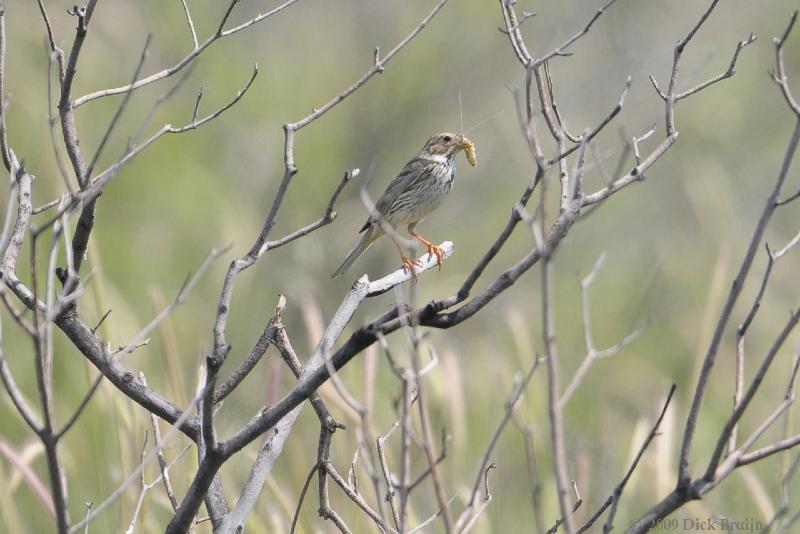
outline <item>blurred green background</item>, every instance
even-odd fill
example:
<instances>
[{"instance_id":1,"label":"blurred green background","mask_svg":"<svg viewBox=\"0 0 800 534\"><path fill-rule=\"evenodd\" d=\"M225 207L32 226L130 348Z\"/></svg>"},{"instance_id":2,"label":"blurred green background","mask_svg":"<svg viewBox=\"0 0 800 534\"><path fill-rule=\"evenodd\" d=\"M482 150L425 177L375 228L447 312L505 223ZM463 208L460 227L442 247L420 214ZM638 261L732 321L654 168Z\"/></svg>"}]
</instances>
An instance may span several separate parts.
<instances>
[{"instance_id":1,"label":"blurred green background","mask_svg":"<svg viewBox=\"0 0 800 534\"><path fill-rule=\"evenodd\" d=\"M742 52L734 77L680 103L677 112L678 142L647 174L647 180L618 194L570 232L556 258L557 324L564 387L585 355L578 281L604 250L608 259L590 293L597 347L611 346L651 317L652 324L641 338L614 358L597 361L564 412L570 472L585 502L576 515L579 524L612 493L655 417L673 380L679 387L662 429L627 488L616 523L621 529L673 488L681 433L700 363L722 304L780 164L794 120L767 72L774 66L772 38L784 30L793 1L733 0L721 3L684 54L679 88L689 87L726 69L737 41L754 32L760 39ZM370 67L375 46L386 53L430 11L433 2L303 0L273 18L214 44L197 60L190 77L144 130L190 122L196 91L204 87L201 114L224 104L246 81L256 61L261 71L249 93L232 109L198 131L163 138L110 183L100 201L87 265L97 273L79 308L88 324L113 309L100 331L113 346L123 345L176 295L186 274L196 269L212 248L232 243L234 249L214 265L181 308L124 365L145 372L149 385L182 407L193 397L201 364L211 345L211 326L227 261L251 247L283 173L283 124L300 119L352 83ZM452 294L501 229L534 169L517 121L513 93L524 77L505 36L498 2L451 0L429 26L362 89L295 137L298 170L271 237L279 237L318 218L345 169L361 168L360 177L343 192L334 224L266 256L239 278L227 335L232 347L223 376L241 361L271 315L279 293L287 297L286 326L301 359L307 358L352 281L365 271L374 279L397 268L397 255L387 239L375 244L343 279L328 278L352 244L366 213L358 194L364 185L376 196L432 132L461 129L458 93L462 94L464 128L486 121L468 135L478 147L477 169L460 158L457 184L446 203L418 229L434 243L452 239L457 249L442 271L425 274L417 285L420 302ZM616 102L628 74L634 79L623 113L594 141L586 188L598 189L615 166L624 142L659 122L659 131L642 149L654 148L663 136L663 105L646 79L651 73L666 87L674 44L695 22L706 2L620 0L572 50L575 55L551 62L560 111L574 133L596 124ZM434 429L446 428L453 440L441 473L458 513L515 381L541 351L540 273L536 267L477 316L451 330L433 332L424 340L440 354L439 366L425 378ZM179 61L193 46L179 0L106 1L98 4L79 65L73 95L128 83L149 32L154 40L142 72L149 74ZM47 129L47 63L43 28L35 2L6 1L8 126L10 145L35 175L34 205L40 205L63 192ZM148 414L106 383L60 448L67 473L73 522L84 515L84 502L100 503L136 467ZM477 532L533 531L531 491L523 434L511 424L491 457L498 467L489 477L494 500L477 526ZM315 460L318 423L306 407L250 521L249 532L286 532L304 479ZM705 499L681 510L676 517L726 517L766 522L779 502L779 457L736 473ZM215 417L221 437L229 437L265 403L275 402L294 383L273 350ZM749 376L798 300L797 250L780 262L747 342ZM601 3L518 1L516 9L537 12L522 28L532 54L544 54L579 29ZM702 413L693 455L694 474L702 469L732 404L735 330L729 327ZM5 456L0 461L0 532L52 531L53 520ZM546 526L558 517L548 435L545 368L539 368L517 413L533 426ZM57 336L56 365L57 417L65 422L96 373L62 336ZM141 126L155 99L175 84L175 78L136 91L97 169L111 165ZM782 400L798 339L794 334L779 357L742 424L750 431ZM41 449L4 394L0 399L0 439L19 451L46 484L47 472ZM4 351L30 401L37 399L31 345L4 313ZM82 147L91 155L120 99L114 97L88 103L76 112ZM379 353L374 405L376 430L384 434L392 425L398 384ZM334 436L334 463L346 473L356 445L357 419L330 390L325 393L335 417L349 425ZM476 292L532 247L531 233L521 227L476 286ZM135 486L91 528L91 532L122 532L130 520L137 493ZM149 493L137 532L160 531L171 513L160 486ZM222 469L228 500L236 498L259 446L255 443ZM58 44L69 50L75 28L71 2L47 2ZM201 42L215 30L226 2L189 0ZM798 230L796 204L778 211L766 237L774 249L783 246ZM373 525L335 488L332 502L355 532L371 531ZM363 303L349 328L365 323L405 296L390 293ZM311 492L301 514L302 532L329 532L334 527L318 518L316 496ZM767 258L760 254L731 325L741 321L757 289ZM786 61L796 93L800 93L800 30L787 44ZM351 393L363 396L364 357L360 355L341 374ZM186 490L196 462L192 451L171 472L179 497ZM432 487L416 492L412 516L419 521L436 510ZM229 26L273 7L273 3L252 0L236 5ZM389 338L398 360L407 361L411 345L404 333ZM166 452L172 458L186 441L174 437ZM759 444L781 438L779 423ZM425 468L422 455L414 455L415 473ZM787 189L799 187L796 166Z\"/></svg>"}]
</instances>

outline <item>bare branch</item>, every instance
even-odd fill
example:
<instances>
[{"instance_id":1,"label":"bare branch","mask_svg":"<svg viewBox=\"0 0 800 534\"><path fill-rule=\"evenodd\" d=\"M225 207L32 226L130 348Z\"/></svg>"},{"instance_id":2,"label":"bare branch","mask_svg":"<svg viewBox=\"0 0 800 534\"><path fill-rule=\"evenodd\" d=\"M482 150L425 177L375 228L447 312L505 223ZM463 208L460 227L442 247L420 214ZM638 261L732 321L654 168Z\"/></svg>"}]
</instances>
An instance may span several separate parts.
<instances>
[{"instance_id":1,"label":"bare branch","mask_svg":"<svg viewBox=\"0 0 800 534\"><path fill-rule=\"evenodd\" d=\"M62 197L54 199L40 206L33 209L33 215L36 215L46 211L51 208L60 205L65 200L63 196Z\"/></svg>"},{"instance_id":2,"label":"bare branch","mask_svg":"<svg viewBox=\"0 0 800 534\"><path fill-rule=\"evenodd\" d=\"M7 105L5 93L5 69L6 47L5 12L5 2L0 0L0 154L7 170L11 173L12 167L10 151L8 144L6 122L6 113Z\"/></svg>"},{"instance_id":3,"label":"bare branch","mask_svg":"<svg viewBox=\"0 0 800 534\"><path fill-rule=\"evenodd\" d=\"M508 35L512 32L520 28L523 23L530 18L534 17L537 14L533 12L527 12L523 11L521 16L515 24L508 29L505 29L499 26L498 29L501 33Z\"/></svg>"},{"instance_id":4,"label":"bare branch","mask_svg":"<svg viewBox=\"0 0 800 534\"><path fill-rule=\"evenodd\" d=\"M8 243L5 249L2 265L3 272L15 270L18 256L23 243L25 234L28 228L33 211L31 200L31 188L33 177L21 168L16 168L12 173L12 179L16 186L18 194L17 207L17 217Z\"/></svg>"},{"instance_id":5,"label":"bare branch","mask_svg":"<svg viewBox=\"0 0 800 534\"><path fill-rule=\"evenodd\" d=\"M132 351L135 346L147 338L157 327L162 322L172 314L176 308L184 304L194 288L207 271L216 260L228 252L230 245L218 250L214 248L211 252L201 264L195 273L187 277L173 301L157 315L143 328L136 334L131 339L119 352L121 356L127 354Z\"/></svg>"},{"instance_id":6,"label":"bare branch","mask_svg":"<svg viewBox=\"0 0 800 534\"><path fill-rule=\"evenodd\" d=\"M583 325L587 353L583 361L576 371L567 387L562 394L559 403L563 408L577 389L583 379L596 359L614 356L637 339L647 328L647 323L628 335L615 345L603 350L597 350L594 345L589 298L589 290L605 261L606 256L603 252L598 258L591 272L580 282Z\"/></svg>"},{"instance_id":7,"label":"bare branch","mask_svg":"<svg viewBox=\"0 0 800 534\"><path fill-rule=\"evenodd\" d=\"M318 465L315 464L310 470L303 485L298 501L294 516L293 517L290 530L290 534L295 534L297 523L299 519L299 514L307 492L313 478L318 471Z\"/></svg>"},{"instance_id":8,"label":"bare branch","mask_svg":"<svg viewBox=\"0 0 800 534\"><path fill-rule=\"evenodd\" d=\"M512 208L509 220L493 244L484 254L467 277L455 296L448 299L435 301L430 307L437 311L448 308L466 300L478 279L488 265L500 251L522 218L517 208L526 206L535 189L545 175L543 169L539 166L516 205Z\"/></svg>"},{"instance_id":9,"label":"bare branch","mask_svg":"<svg viewBox=\"0 0 800 534\"><path fill-rule=\"evenodd\" d=\"M48 54L47 75L47 97L48 129L52 148L56 164L63 183L70 196L74 191L66 164L57 138L56 125L59 121L57 110L57 98L54 97L54 88L57 82L55 78L61 79L60 65L63 64L63 51L57 48L57 51L52 51Z\"/></svg>"},{"instance_id":10,"label":"bare branch","mask_svg":"<svg viewBox=\"0 0 800 534\"><path fill-rule=\"evenodd\" d=\"M646 171L674 144L677 139L678 135L677 131L666 138L661 144L624 176L616 180L602 189L590 194L585 195L581 204L585 207L602 201L634 182L642 180Z\"/></svg>"},{"instance_id":11,"label":"bare branch","mask_svg":"<svg viewBox=\"0 0 800 534\"><path fill-rule=\"evenodd\" d=\"M37 0L38 5L46 30L48 42L51 51L55 52L58 48L56 45L51 23L45 7L43 1L44 0Z\"/></svg>"},{"instance_id":12,"label":"bare branch","mask_svg":"<svg viewBox=\"0 0 800 534\"><path fill-rule=\"evenodd\" d=\"M660 97L665 101L667 100L667 96L664 94L660 88L656 79L653 75L650 75L649 78L653 87L658 95Z\"/></svg>"},{"instance_id":13,"label":"bare branch","mask_svg":"<svg viewBox=\"0 0 800 534\"><path fill-rule=\"evenodd\" d=\"M10 180L8 194L8 199L6 203L2 229L0 232L0 255L5 256L7 246L10 238L12 225L14 221L14 216L19 214L14 208L18 198L18 189L19 183L16 177L16 171L10 174Z\"/></svg>"},{"instance_id":14,"label":"bare branch","mask_svg":"<svg viewBox=\"0 0 800 534\"><path fill-rule=\"evenodd\" d=\"M783 56L784 46L793 27L798 17L798 12L796 9L791 16L787 27L783 34L773 39L776 49L776 71L773 77L775 82L780 88L787 103L796 116L800 119L800 105L794 97L788 82L788 78L786 74Z\"/></svg>"},{"instance_id":15,"label":"bare branch","mask_svg":"<svg viewBox=\"0 0 800 534\"><path fill-rule=\"evenodd\" d=\"M463 533L467 532L476 524L478 519L488 507L492 499L492 496L489 490L488 479L488 475L489 471L496 468L496 463L491 463L484 471L483 475L484 485L484 497L479 507L475 512L469 522L464 526Z\"/></svg>"},{"instance_id":16,"label":"bare branch","mask_svg":"<svg viewBox=\"0 0 800 534\"><path fill-rule=\"evenodd\" d=\"M738 42L730 63L726 71L687 90L675 96L676 101L683 99L716 83L731 77L735 74L735 66L740 53L743 48L753 43L757 38L752 32L748 38Z\"/></svg>"},{"instance_id":17,"label":"bare branch","mask_svg":"<svg viewBox=\"0 0 800 534\"><path fill-rule=\"evenodd\" d=\"M140 514L146 491L146 483L144 473L144 469L140 474L140 481L141 487L130 523L124 534L133 534L136 523ZM140 454L140 461L143 462L146 455L146 449L149 433L145 430L143 441Z\"/></svg>"},{"instance_id":18,"label":"bare branch","mask_svg":"<svg viewBox=\"0 0 800 534\"><path fill-rule=\"evenodd\" d=\"M596 11L586 25L579 31L550 52L539 58L532 65L537 66L557 56L571 55L565 51L569 47L588 32L597 20L616 0L608 0L605 4Z\"/></svg>"},{"instance_id":19,"label":"bare branch","mask_svg":"<svg viewBox=\"0 0 800 534\"><path fill-rule=\"evenodd\" d=\"M486 471L489 467L491 455L504 429L512 419L515 411L524 393L526 388L538 367L545 359L536 356L534 361L526 375L517 381L513 392L506 404L505 414L498 427L493 434L485 451L465 509L457 520L456 527L457 532L475 513L474 508L476 505L481 482L483 479Z\"/></svg>"},{"instance_id":20,"label":"bare branch","mask_svg":"<svg viewBox=\"0 0 800 534\"><path fill-rule=\"evenodd\" d=\"M178 92L178 91L187 81L195 69L191 65L169 89L154 100L150 109L139 128L133 135L129 136L128 144L122 156L134 148L145 131L149 126L151 121L157 112L164 103ZM197 121L197 109L195 108L192 117L192 122Z\"/></svg>"},{"instance_id":21,"label":"bare branch","mask_svg":"<svg viewBox=\"0 0 800 534\"><path fill-rule=\"evenodd\" d=\"M615 107L603 118L601 122L590 131L585 134L579 139L579 143L566 150L553 159L548 161L547 164L549 166L558 162L571 154L581 146L590 142L595 136L601 132L603 128L613 120L622 109L628 92L632 84L632 79L629 75Z\"/></svg>"},{"instance_id":22,"label":"bare branch","mask_svg":"<svg viewBox=\"0 0 800 534\"><path fill-rule=\"evenodd\" d=\"M86 171L86 179L88 180L102 152L130 99L132 92L128 90L120 102L105 132L102 137ZM137 79L147 57L152 39L152 34L148 34L141 54L138 62L135 68L133 76L133 80Z\"/></svg>"},{"instance_id":23,"label":"bare branch","mask_svg":"<svg viewBox=\"0 0 800 534\"><path fill-rule=\"evenodd\" d=\"M276 330L283 312L286 306L286 300L283 295L279 295L277 305L270 320L267 324L264 330L246 358L224 383L217 387L215 395L214 402L218 403L227 397L249 374L261 359L266 352L270 344L274 342Z\"/></svg>"},{"instance_id":24,"label":"bare branch","mask_svg":"<svg viewBox=\"0 0 800 534\"><path fill-rule=\"evenodd\" d=\"M155 414L174 425L179 421L183 411L157 393L145 386L136 375L120 365L117 360L109 353L105 343L94 334L89 326L84 323L75 310L61 315L55 319L56 325L62 330L72 343L117 389L147 410ZM179 429L195 442L199 437L199 426L195 418L183 419Z\"/></svg>"},{"instance_id":25,"label":"bare branch","mask_svg":"<svg viewBox=\"0 0 800 534\"><path fill-rule=\"evenodd\" d=\"M551 444L553 448L554 470L557 493L565 534L572 534L576 531L568 499L567 486L569 478L567 471L566 449L561 406L559 402L560 394L560 365L556 338L553 293L553 277L550 250L545 252L542 268L542 317L543 339L547 353L548 381L548 402L550 425ZM544 203L539 207L542 212L542 219L545 220Z\"/></svg>"},{"instance_id":26,"label":"bare branch","mask_svg":"<svg viewBox=\"0 0 800 534\"><path fill-rule=\"evenodd\" d=\"M196 395L193 399L182 413L180 417L165 435L160 447L157 445L148 453L144 457L140 463L131 473L122 484L118 487L98 506L82 520L69 528L70 534L73 534L96 519L121 496L122 496L129 486L138 480L148 463L152 461L178 430L182 423L188 420L195 406L200 401L200 395Z\"/></svg>"},{"instance_id":27,"label":"bare branch","mask_svg":"<svg viewBox=\"0 0 800 534\"><path fill-rule=\"evenodd\" d=\"M186 0L181 0L184 11L191 34L192 38L193 46L193 50L196 50L199 46L198 40L193 21ZM135 83L135 81L131 83Z\"/></svg>"},{"instance_id":28,"label":"bare branch","mask_svg":"<svg viewBox=\"0 0 800 534\"><path fill-rule=\"evenodd\" d=\"M336 426L330 426L328 421L321 421L321 428L318 452L318 463L320 467L318 481L319 479L319 500L320 504L319 513L322 518L331 520L342 534L352 534L352 532L338 513L331 507L328 489L328 474L335 473L330 460L330 449L332 436ZM375 511L367 512L373 520L378 521L378 525L385 524ZM345 482L339 476L340 482ZM363 500L359 501L366 504ZM358 500L354 501L358 504Z\"/></svg>"},{"instance_id":29,"label":"bare branch","mask_svg":"<svg viewBox=\"0 0 800 534\"><path fill-rule=\"evenodd\" d=\"M731 432L747 408L758 389L779 350L800 320L800 310L792 313L787 322L771 346L746 392L721 431L719 439L712 455L705 473L704 478L708 480L713 479ZM748 440L744 443L749 447L752 443Z\"/></svg>"},{"instance_id":30,"label":"bare branch","mask_svg":"<svg viewBox=\"0 0 800 534\"><path fill-rule=\"evenodd\" d=\"M431 479L439 508L439 513L442 519L444 531L448 533L452 531L453 522L439 472L437 459L434 452L434 445L430 427L430 420L422 377L426 369L420 369L419 346L420 339L416 327L411 326L410 330L412 337L413 350L411 359L413 372L410 378L416 389L420 428L422 433L422 448L425 454ZM433 361L425 368L432 369L436 362L435 354L432 350ZM413 486L409 483L405 488L410 495ZM442 454L446 453L442 445Z\"/></svg>"},{"instance_id":31,"label":"bare branch","mask_svg":"<svg viewBox=\"0 0 800 534\"><path fill-rule=\"evenodd\" d=\"M528 68L534 60L528 51L520 31L520 22L513 7L514 3L506 0L499 0L504 19L505 27L504 33L508 35L511 44L520 63L528 69L528 74L532 70Z\"/></svg>"},{"instance_id":32,"label":"bare branch","mask_svg":"<svg viewBox=\"0 0 800 534\"><path fill-rule=\"evenodd\" d=\"M451 437L443 432L440 449L441 451L439 456L433 461L434 465L437 465L443 462L447 457L447 447ZM409 484L409 492L413 492L415 488L425 481L427 477L431 474L431 468L429 465L415 480Z\"/></svg>"},{"instance_id":33,"label":"bare branch","mask_svg":"<svg viewBox=\"0 0 800 534\"><path fill-rule=\"evenodd\" d=\"M610 533L613 528L613 522L622 492L634 471L647 448L658 433L658 429L665 415L677 386L674 382L670 388L662 409L656 421L647 437L639 449L631 465L623 478L615 488L611 498L611 505L608 517L603 529L604 534ZM579 532L583 531L591 526L592 522L588 522L579 529Z\"/></svg>"},{"instance_id":34,"label":"bare branch","mask_svg":"<svg viewBox=\"0 0 800 534\"><path fill-rule=\"evenodd\" d=\"M759 438L777 421L780 416L784 414L793 403L794 399L793 396L783 400L775 409L753 432L742 444L739 449L740 451L744 452L750 449Z\"/></svg>"},{"instance_id":35,"label":"bare branch","mask_svg":"<svg viewBox=\"0 0 800 534\"><path fill-rule=\"evenodd\" d=\"M72 103L72 107L77 108L90 101L107 96L121 94L135 90L173 75L187 66L218 39L231 35L278 13L296 2L298 0L287 0L287 1L273 9L258 16L234 28L216 33L194 49L186 56L173 66L141 79L129 85L96 91L75 99ZM231 8L237 1L233 1L226 11L226 18Z\"/></svg>"},{"instance_id":36,"label":"bare branch","mask_svg":"<svg viewBox=\"0 0 800 534\"><path fill-rule=\"evenodd\" d=\"M800 445L800 435L798 435L785 439L747 454L744 454L739 457L736 462L737 467L747 465L772 455L795 447Z\"/></svg>"},{"instance_id":37,"label":"bare branch","mask_svg":"<svg viewBox=\"0 0 800 534\"><path fill-rule=\"evenodd\" d=\"M0 287L0 299L16 323L30 336L34 336L35 332L33 326L23 315L23 310L19 309L12 299L11 295L7 292L5 287Z\"/></svg>"},{"instance_id":38,"label":"bare branch","mask_svg":"<svg viewBox=\"0 0 800 534\"><path fill-rule=\"evenodd\" d=\"M208 461L208 466L202 463L192 488L181 504L168 529L178 528L182 522L191 520L206 490L196 486L201 475L205 478L214 473L222 462L263 432L256 432L246 443L242 435L256 425L262 417L263 410L242 431L226 442L219 444L219 458L215 457ZM321 369L327 371L324 360L359 304L365 298L368 285L366 275L355 284L337 311L300 377L300 383L303 382L310 370ZM285 417L281 418L269 439L271 443L259 467L258 474L265 479L282 451L285 442L303 405L299 404ZM186 518L183 514L188 514L192 508L191 517Z\"/></svg>"},{"instance_id":39,"label":"bare branch","mask_svg":"<svg viewBox=\"0 0 800 534\"><path fill-rule=\"evenodd\" d=\"M200 89L199 89L195 99L195 102L192 114L192 122L196 122L199 109L200 105L204 92L204 85L201 85Z\"/></svg>"},{"instance_id":40,"label":"bare branch","mask_svg":"<svg viewBox=\"0 0 800 534\"><path fill-rule=\"evenodd\" d=\"M252 419L246 426L227 441L219 444L219 453L201 466L190 490L167 530L179 528L184 521L190 521L194 514L195 507L199 505L204 493L203 485L210 483L211 477L223 462L268 429L277 425L278 431L274 439L273 448L269 464L270 468L281 452L284 442L298 415L302 402L330 376L327 364L323 358L328 354L360 302L367 296L370 289L376 287L384 288L387 283L382 279L370 284L367 277L363 276L354 285L330 323L326 332L306 366L297 386L283 399L277 405L265 410ZM282 411L289 403L293 406L274 421L269 419L276 410ZM332 359L334 369L339 369L342 364ZM397 272L389 276L394 280L399 279ZM434 259L429 258L431 267L436 264Z\"/></svg>"},{"instance_id":41,"label":"bare branch","mask_svg":"<svg viewBox=\"0 0 800 534\"><path fill-rule=\"evenodd\" d=\"M666 95L666 103L665 122L667 137L671 136L676 133L674 115L675 105L677 101L677 85L680 62L684 49L707 19L720 0L712 0L709 6L689 32L686 37L679 41L674 50L673 57L673 64L668 89Z\"/></svg>"},{"instance_id":42,"label":"bare branch","mask_svg":"<svg viewBox=\"0 0 800 534\"><path fill-rule=\"evenodd\" d=\"M388 526L378 513L371 508L366 502L341 476L330 464L326 464L325 468L327 472L341 489L346 493L348 497L352 500L364 511L368 514L373 521L382 528L384 532L392 533L396 531Z\"/></svg>"},{"instance_id":43,"label":"bare branch","mask_svg":"<svg viewBox=\"0 0 800 534\"><path fill-rule=\"evenodd\" d=\"M653 126L646 132L643 135L633 138L631 143L633 148L635 158L637 165L641 165L642 160L638 144L646 140L650 137L656 132L657 128L654 123Z\"/></svg>"},{"instance_id":44,"label":"bare branch","mask_svg":"<svg viewBox=\"0 0 800 534\"><path fill-rule=\"evenodd\" d=\"M146 140L133 148L124 156L110 167L102 172L92 179L92 184L79 198L85 202L92 200L99 196L103 188L108 181L117 175L122 168L157 140L164 135L181 133L195 129L216 118L237 103L250 88L258 73L258 67L254 64L254 70L245 86L227 103L215 111L198 120L194 119L189 123L181 127L174 127L170 124L166 124L154 133Z\"/></svg>"},{"instance_id":45,"label":"bare branch","mask_svg":"<svg viewBox=\"0 0 800 534\"><path fill-rule=\"evenodd\" d=\"M736 409L741 402L744 386L744 344L747 331L755 316L760 308L766 288L776 260L767 245L765 245L768 263L757 294L751 307L747 315L737 328L736 374L735 379L734 402L734 409ZM734 425L730 433L728 447L730 452L736 450L736 444L738 425Z\"/></svg>"},{"instance_id":46,"label":"bare branch","mask_svg":"<svg viewBox=\"0 0 800 534\"><path fill-rule=\"evenodd\" d=\"M336 512L331 509L327 494L327 475L331 474L340 479L330 463L329 454L331 437L335 429L345 427L335 421L319 396L315 393L308 397L320 421L321 431L317 463L307 480L309 484L315 470L319 472L320 484L320 515L333 521L342 532L351 532ZM255 501L276 458L271 455L276 437L269 437L265 443L251 471L234 511L225 518L221 531L233 531L243 526L255 505ZM290 342L281 322L280 315L276 314L274 333L271 341L276 345L284 360L295 376L299 378L303 371L299 360ZM355 501L373 517L378 517L360 498ZM281 296L280 309L286 305ZM292 524L296 524L299 506ZM343 488L347 493L348 489L345 482ZM306 488L300 498L304 496Z\"/></svg>"},{"instance_id":47,"label":"bare branch","mask_svg":"<svg viewBox=\"0 0 800 534\"><path fill-rule=\"evenodd\" d=\"M94 380L86 394L84 396L76 409L61 429L55 433L55 439L58 440L68 432L77 421L80 416L93 397L103 379L104 376L101 372Z\"/></svg>"},{"instance_id":48,"label":"bare branch","mask_svg":"<svg viewBox=\"0 0 800 534\"><path fill-rule=\"evenodd\" d=\"M420 33L440 10L444 7L448 0L440 0L426 17L402 40L382 58L376 58L372 67L358 80L329 101L305 117L296 122L288 124L284 127L293 131L298 131L326 113L335 106L348 97L366 83L372 77L376 74L382 72L388 62ZM291 150L288 150L288 167L294 167L293 159L291 156Z\"/></svg>"},{"instance_id":49,"label":"bare branch","mask_svg":"<svg viewBox=\"0 0 800 534\"><path fill-rule=\"evenodd\" d=\"M680 470L679 481L681 486L686 486L690 481L689 464L689 457L700 408L708 382L722 339L735 305L738 299L767 226L775 210L778 199L800 140L800 114L797 121L778 176L757 224L738 272L718 321L698 379L692 404L688 416L680 456ZM713 473L722 450L717 450L707 472ZM737 409L738 416L732 419L734 424L741 414L740 407L747 405L744 401ZM754 394L757 385L755 380L751 389ZM771 363L771 356L764 361ZM726 432L726 439L730 430L729 428Z\"/></svg>"},{"instance_id":50,"label":"bare branch","mask_svg":"<svg viewBox=\"0 0 800 534\"><path fill-rule=\"evenodd\" d=\"M413 279L412 273L405 269L401 268L377 280L369 282L367 297L374 297L380 295L401 284L409 281ZM416 276L432 268L437 267L437 260L435 256L427 253L416 259L421 263L415 266ZM445 241L438 246L443 252L443 259L448 258L454 251L454 247L453 243L449 241Z\"/></svg>"},{"instance_id":51,"label":"bare branch","mask_svg":"<svg viewBox=\"0 0 800 534\"><path fill-rule=\"evenodd\" d=\"M339 183L334 190L331 196L323 216L316 221L281 238L274 241L267 241L258 252L259 256L272 249L278 248L306 235L334 221L337 215L334 209L336 201L346 185L355 177L360 173L360 169L353 169L345 172Z\"/></svg>"},{"instance_id":52,"label":"bare branch","mask_svg":"<svg viewBox=\"0 0 800 534\"><path fill-rule=\"evenodd\" d=\"M385 443L391 435L401 424L397 420L385 435L376 437L376 448L381 470L387 489L387 493L385 499L389 504L395 526L399 528L400 521L396 498L396 493L394 489L396 485L390 472L385 453Z\"/></svg>"},{"instance_id":53,"label":"bare branch","mask_svg":"<svg viewBox=\"0 0 800 534\"><path fill-rule=\"evenodd\" d=\"M28 309L41 309L45 307L28 287L24 285L15 272L17 259L21 248L24 242L24 238L29 225L33 210L31 199L31 186L33 177L20 167L16 167L12 173L12 178L16 183L18 194L16 220L9 241L6 246L0 270L4 283Z\"/></svg>"},{"instance_id":54,"label":"bare branch","mask_svg":"<svg viewBox=\"0 0 800 534\"><path fill-rule=\"evenodd\" d=\"M572 508L570 516L577 512L581 506L583 502L578 490L576 482L573 479L571 482L572 489L575 496L575 502ZM564 522L564 517L560 517L560 518L556 520L554 524L551 528L547 530L545 534L556 534L558 530Z\"/></svg>"},{"instance_id":55,"label":"bare branch","mask_svg":"<svg viewBox=\"0 0 800 534\"><path fill-rule=\"evenodd\" d=\"M158 419L153 413L150 413L150 421L154 437L154 446L157 452L156 453L160 471L166 494L172 506L173 510L177 510L178 502L169 477L169 465L166 460L163 450L164 447ZM144 373L140 372L139 376L143 383L147 385Z\"/></svg>"},{"instance_id":56,"label":"bare branch","mask_svg":"<svg viewBox=\"0 0 800 534\"><path fill-rule=\"evenodd\" d=\"M444 509L441 509L436 512L423 521L422 521L417 525L409 530L408 529L408 534L413 534L422 531L442 515ZM456 496L452 496L446 503L446 507L449 507L452 503L455 500ZM470 525L469 523L461 533L467 532Z\"/></svg>"},{"instance_id":57,"label":"bare branch","mask_svg":"<svg viewBox=\"0 0 800 534\"><path fill-rule=\"evenodd\" d=\"M87 35L88 25L93 13L97 0L89 0L86 4L77 8L74 13L77 18L77 27L72 47L65 64L64 55L56 53L60 74L60 94L58 104L59 115L64 143L78 183L81 188L86 186L88 178L86 171L87 167L81 149L75 121L74 108L70 99L72 86L77 70L77 65L81 51Z\"/></svg>"},{"instance_id":58,"label":"bare branch","mask_svg":"<svg viewBox=\"0 0 800 534\"><path fill-rule=\"evenodd\" d=\"M784 247L777 251L774 255L775 260L778 260L786 254L800 242L800 232L797 233Z\"/></svg>"},{"instance_id":59,"label":"bare branch","mask_svg":"<svg viewBox=\"0 0 800 534\"><path fill-rule=\"evenodd\" d=\"M10 398L16 409L31 429L37 434L42 431L43 426L25 399L21 391L18 387L6 360L4 352L0 347L0 377Z\"/></svg>"}]
</instances>

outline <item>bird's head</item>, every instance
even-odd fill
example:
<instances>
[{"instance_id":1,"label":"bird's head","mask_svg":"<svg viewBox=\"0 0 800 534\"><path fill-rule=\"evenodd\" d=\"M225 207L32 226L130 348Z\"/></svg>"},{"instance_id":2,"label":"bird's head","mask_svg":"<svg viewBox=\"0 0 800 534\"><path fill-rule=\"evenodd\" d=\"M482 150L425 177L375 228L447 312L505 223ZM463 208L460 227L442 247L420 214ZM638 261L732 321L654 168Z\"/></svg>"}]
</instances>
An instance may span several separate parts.
<instances>
[{"instance_id":1,"label":"bird's head","mask_svg":"<svg viewBox=\"0 0 800 534\"><path fill-rule=\"evenodd\" d=\"M445 132L436 134L429 138L421 152L423 156L443 158L452 161L458 151L464 150L468 161L472 166L476 166L475 148L473 143L463 135Z\"/></svg>"}]
</instances>

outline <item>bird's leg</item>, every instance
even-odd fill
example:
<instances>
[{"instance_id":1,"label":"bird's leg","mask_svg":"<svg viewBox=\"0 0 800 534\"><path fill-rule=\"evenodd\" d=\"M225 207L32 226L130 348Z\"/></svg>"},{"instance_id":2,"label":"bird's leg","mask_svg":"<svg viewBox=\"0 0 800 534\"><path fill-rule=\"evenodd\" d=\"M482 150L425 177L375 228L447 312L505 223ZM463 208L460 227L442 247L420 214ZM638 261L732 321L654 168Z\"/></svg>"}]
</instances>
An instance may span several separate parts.
<instances>
[{"instance_id":1,"label":"bird's leg","mask_svg":"<svg viewBox=\"0 0 800 534\"><path fill-rule=\"evenodd\" d=\"M418 234L414 231L409 231L410 235L420 241L427 249L427 253L430 255L435 255L437 259L438 270L442 271L441 270L443 262L444 253L443 249L427 240Z\"/></svg>"},{"instance_id":2,"label":"bird's leg","mask_svg":"<svg viewBox=\"0 0 800 534\"><path fill-rule=\"evenodd\" d=\"M413 280L416 282L417 279L415 266L419 266L421 263L419 259L409 259L405 254L400 244L393 239L391 240L395 245L400 255L403 269L409 271L411 275Z\"/></svg>"}]
</instances>

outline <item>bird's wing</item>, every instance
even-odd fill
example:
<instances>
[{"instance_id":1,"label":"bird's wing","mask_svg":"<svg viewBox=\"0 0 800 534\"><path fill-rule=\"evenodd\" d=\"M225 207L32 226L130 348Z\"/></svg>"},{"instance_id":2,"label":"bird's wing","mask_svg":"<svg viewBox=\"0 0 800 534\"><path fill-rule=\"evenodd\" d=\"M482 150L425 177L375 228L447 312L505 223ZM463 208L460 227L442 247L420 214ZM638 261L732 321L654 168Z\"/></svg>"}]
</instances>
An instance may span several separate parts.
<instances>
[{"instance_id":1,"label":"bird's wing","mask_svg":"<svg viewBox=\"0 0 800 534\"><path fill-rule=\"evenodd\" d=\"M375 207L372 213L359 232L363 232L372 225L377 222L380 216L385 216L394 202L401 194L409 189L417 182L425 178L431 170L428 168L433 162L422 158L416 157L408 162L397 176L390 183L375 203Z\"/></svg>"}]
</instances>

